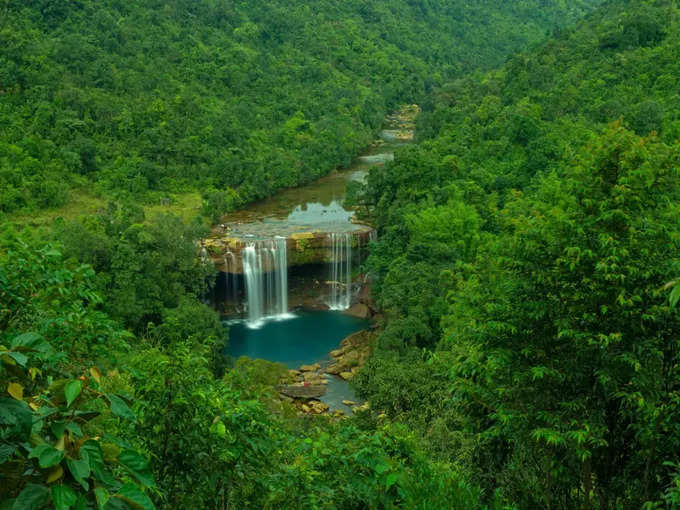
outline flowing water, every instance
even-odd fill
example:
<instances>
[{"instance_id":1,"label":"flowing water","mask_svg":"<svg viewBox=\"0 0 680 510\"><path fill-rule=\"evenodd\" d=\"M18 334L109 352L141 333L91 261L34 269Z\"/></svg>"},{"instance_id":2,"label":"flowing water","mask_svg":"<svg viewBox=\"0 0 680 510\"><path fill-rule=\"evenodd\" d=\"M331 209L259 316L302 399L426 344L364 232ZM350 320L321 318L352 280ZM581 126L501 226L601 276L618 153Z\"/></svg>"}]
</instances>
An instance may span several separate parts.
<instances>
[{"instance_id":1,"label":"flowing water","mask_svg":"<svg viewBox=\"0 0 680 510\"><path fill-rule=\"evenodd\" d=\"M238 256L228 250L224 257L223 289L225 298L235 303L231 310L244 312L240 317L224 320L230 329L228 346L224 354L237 358L242 356L279 362L292 369L307 364L330 362L329 352L337 347L344 338L368 326L368 322L341 313L351 306L353 294L352 272L366 254L367 247L358 242L357 232L366 228L352 222L353 211L343 206L347 184L352 181L363 181L370 168L394 160L394 149L409 142L409 131L400 126L396 115L390 115L387 121L402 130L386 130L381 133L382 140L361 155L349 169L336 171L306 186L283 190L271 198L253 204L224 218L225 223L215 227L215 235L245 239L247 244ZM324 295L329 311L312 311L296 308L290 313L288 301L289 285L288 248L284 239L298 232L327 232L328 238L328 260L324 274L308 274L297 279L309 286L309 292ZM338 377L325 376L329 380L328 391L321 399L333 409L350 410L341 400L356 400L351 386ZM375 231L370 233L370 241L376 241ZM207 255L203 248L202 257Z\"/></svg>"},{"instance_id":2,"label":"flowing water","mask_svg":"<svg viewBox=\"0 0 680 510\"><path fill-rule=\"evenodd\" d=\"M286 241L283 237L271 240L261 241L252 241L243 251L243 271L246 289L248 320L248 325L253 328L261 326L264 319L269 318L288 318L288 270Z\"/></svg>"}]
</instances>

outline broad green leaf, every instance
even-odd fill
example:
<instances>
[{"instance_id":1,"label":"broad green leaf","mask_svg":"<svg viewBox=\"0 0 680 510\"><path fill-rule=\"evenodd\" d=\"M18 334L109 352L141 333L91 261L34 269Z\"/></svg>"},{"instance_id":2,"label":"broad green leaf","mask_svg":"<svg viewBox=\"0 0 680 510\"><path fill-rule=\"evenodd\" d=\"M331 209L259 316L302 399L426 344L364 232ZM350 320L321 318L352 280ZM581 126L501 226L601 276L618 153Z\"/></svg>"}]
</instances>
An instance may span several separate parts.
<instances>
[{"instance_id":1,"label":"broad green leaf","mask_svg":"<svg viewBox=\"0 0 680 510\"><path fill-rule=\"evenodd\" d=\"M104 510L106 504L110 498L110 496L108 492L105 488L101 487L97 487L94 490L99 510Z\"/></svg>"},{"instance_id":2,"label":"broad green leaf","mask_svg":"<svg viewBox=\"0 0 680 510\"><path fill-rule=\"evenodd\" d=\"M0 444L0 464L2 464L8 460L13 454L16 450L16 446L8 444Z\"/></svg>"},{"instance_id":3,"label":"broad green leaf","mask_svg":"<svg viewBox=\"0 0 680 510\"><path fill-rule=\"evenodd\" d=\"M62 437L64 433L66 426L65 428L65 424L62 420L58 422L53 422L50 426L52 432L57 439Z\"/></svg>"},{"instance_id":4,"label":"broad green leaf","mask_svg":"<svg viewBox=\"0 0 680 510\"><path fill-rule=\"evenodd\" d=\"M49 501L50 491L46 486L33 484L28 484L21 492L14 502L13 510L37 510L43 507Z\"/></svg>"},{"instance_id":5,"label":"broad green leaf","mask_svg":"<svg viewBox=\"0 0 680 510\"><path fill-rule=\"evenodd\" d=\"M77 423L73 422L70 422L66 424L66 429L78 437L82 437L83 433L80 427Z\"/></svg>"},{"instance_id":6,"label":"broad green leaf","mask_svg":"<svg viewBox=\"0 0 680 510\"><path fill-rule=\"evenodd\" d=\"M80 394L82 390L82 381L78 380L69 380L66 384L64 388L65 398L66 396L67 407L71 407L70 406Z\"/></svg>"},{"instance_id":7,"label":"broad green leaf","mask_svg":"<svg viewBox=\"0 0 680 510\"><path fill-rule=\"evenodd\" d=\"M135 451L131 450L125 450L118 456L118 462L129 470L138 480L143 486L149 487L154 486L154 480L147 459Z\"/></svg>"},{"instance_id":8,"label":"broad green leaf","mask_svg":"<svg viewBox=\"0 0 680 510\"><path fill-rule=\"evenodd\" d=\"M51 488L52 501L56 510L68 510L77 502L77 495L70 487L63 485L56 485Z\"/></svg>"},{"instance_id":9,"label":"broad green leaf","mask_svg":"<svg viewBox=\"0 0 680 510\"><path fill-rule=\"evenodd\" d=\"M25 367L28 360L27 356L21 353L17 352L8 352L7 355L13 358L16 362L18 364L23 367Z\"/></svg>"},{"instance_id":10,"label":"broad green leaf","mask_svg":"<svg viewBox=\"0 0 680 510\"><path fill-rule=\"evenodd\" d=\"M97 441L92 440L88 440L81 446L80 451L82 457L86 459L93 474L97 479L107 484L115 483L112 477L107 471L105 467L103 456L100 445Z\"/></svg>"},{"instance_id":11,"label":"broad green leaf","mask_svg":"<svg viewBox=\"0 0 680 510\"><path fill-rule=\"evenodd\" d=\"M56 449L51 445L43 443L32 449L29 458L38 458L39 464L41 468L48 468L57 465L64 457L64 452Z\"/></svg>"},{"instance_id":12,"label":"broad green leaf","mask_svg":"<svg viewBox=\"0 0 680 510\"><path fill-rule=\"evenodd\" d=\"M66 463L69 470L74 478L86 491L89 490L89 485L86 480L90 475L91 471L87 459L67 459Z\"/></svg>"},{"instance_id":13,"label":"broad green leaf","mask_svg":"<svg viewBox=\"0 0 680 510\"><path fill-rule=\"evenodd\" d=\"M399 476L397 473L389 473L385 480L385 485L386 489L388 489L394 485L397 481Z\"/></svg>"},{"instance_id":14,"label":"broad green leaf","mask_svg":"<svg viewBox=\"0 0 680 510\"><path fill-rule=\"evenodd\" d=\"M33 332L29 332L20 335L14 338L11 343L12 350L22 350L20 351L31 350L41 352L46 352L50 350L50 345L38 334Z\"/></svg>"},{"instance_id":15,"label":"broad green leaf","mask_svg":"<svg viewBox=\"0 0 680 510\"><path fill-rule=\"evenodd\" d=\"M80 495L77 500L74 507L74 510L88 510L89 506L85 495Z\"/></svg>"},{"instance_id":16,"label":"broad green leaf","mask_svg":"<svg viewBox=\"0 0 680 510\"><path fill-rule=\"evenodd\" d=\"M23 401L16 400L12 398L0 397L0 425L7 425L12 434L26 436L30 435L32 424L32 420L33 414L28 405Z\"/></svg>"},{"instance_id":17,"label":"broad green leaf","mask_svg":"<svg viewBox=\"0 0 680 510\"><path fill-rule=\"evenodd\" d=\"M115 496L122 499L136 508L144 510L155 510L155 507L149 497L138 487L132 483L126 483Z\"/></svg>"},{"instance_id":18,"label":"broad green leaf","mask_svg":"<svg viewBox=\"0 0 680 510\"><path fill-rule=\"evenodd\" d=\"M134 421L136 420L136 416L128 406L123 399L115 395L108 395L111 405L111 410L114 414L123 418L129 419Z\"/></svg>"}]
</instances>

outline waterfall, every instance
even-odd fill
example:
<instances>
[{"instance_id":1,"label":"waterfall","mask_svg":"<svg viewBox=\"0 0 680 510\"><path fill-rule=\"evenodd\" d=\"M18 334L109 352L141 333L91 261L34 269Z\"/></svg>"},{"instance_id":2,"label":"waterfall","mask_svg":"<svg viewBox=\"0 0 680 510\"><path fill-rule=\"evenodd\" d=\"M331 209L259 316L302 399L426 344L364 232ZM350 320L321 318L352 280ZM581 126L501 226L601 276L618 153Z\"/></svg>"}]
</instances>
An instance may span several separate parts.
<instances>
[{"instance_id":1,"label":"waterfall","mask_svg":"<svg viewBox=\"0 0 680 510\"><path fill-rule=\"evenodd\" d=\"M286 239L282 237L277 237L276 241L276 265L278 278L277 295L277 302L279 305L279 314L283 315L288 312L288 278L287 243Z\"/></svg>"},{"instance_id":2,"label":"waterfall","mask_svg":"<svg viewBox=\"0 0 680 510\"><path fill-rule=\"evenodd\" d=\"M248 308L248 322L251 327L258 327L264 318L285 316L288 311L288 282L287 245L285 237L272 240L250 242L242 252L245 283Z\"/></svg>"},{"instance_id":3,"label":"waterfall","mask_svg":"<svg viewBox=\"0 0 680 510\"><path fill-rule=\"evenodd\" d=\"M328 305L333 310L343 310L347 309L351 306L352 250L352 233L332 233L331 236L330 278L331 282L330 297Z\"/></svg>"}]
</instances>

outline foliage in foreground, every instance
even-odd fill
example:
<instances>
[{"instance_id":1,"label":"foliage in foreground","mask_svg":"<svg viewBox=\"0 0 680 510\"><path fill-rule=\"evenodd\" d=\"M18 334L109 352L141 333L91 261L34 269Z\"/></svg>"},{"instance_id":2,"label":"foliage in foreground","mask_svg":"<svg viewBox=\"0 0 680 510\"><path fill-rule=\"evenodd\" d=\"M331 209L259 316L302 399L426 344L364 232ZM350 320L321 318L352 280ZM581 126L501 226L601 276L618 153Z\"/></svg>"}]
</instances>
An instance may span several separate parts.
<instances>
[{"instance_id":1,"label":"foliage in foreground","mask_svg":"<svg viewBox=\"0 0 680 510\"><path fill-rule=\"evenodd\" d=\"M30 229L19 234L8 227L3 231L0 265L2 336L0 340L0 471L3 477L2 508L20 509L151 508L362 508L482 508L483 494L450 464L431 461L416 438L402 427L378 422L369 414L339 422L327 417L309 421L278 401L273 386L285 369L272 364L240 362L220 379L215 377L217 342L209 322L198 321L193 329L177 319L176 312L191 303L166 310L163 321L135 338L102 312L96 276L90 268L64 261L58 245L43 242Z\"/></svg>"}]
</instances>

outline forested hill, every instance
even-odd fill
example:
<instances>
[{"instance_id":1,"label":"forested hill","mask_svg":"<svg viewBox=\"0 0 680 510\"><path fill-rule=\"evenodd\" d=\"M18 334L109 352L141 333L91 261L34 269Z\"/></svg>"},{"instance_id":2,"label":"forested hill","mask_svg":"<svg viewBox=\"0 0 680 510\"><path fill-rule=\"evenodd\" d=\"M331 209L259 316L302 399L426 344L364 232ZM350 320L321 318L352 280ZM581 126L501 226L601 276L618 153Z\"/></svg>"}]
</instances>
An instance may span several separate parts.
<instances>
[{"instance_id":1,"label":"forested hill","mask_svg":"<svg viewBox=\"0 0 680 510\"><path fill-rule=\"evenodd\" d=\"M376 281L374 292L388 319L376 354L360 375L360 386L373 405L419 429L436 454L459 464L488 492L499 491L522 508L677 508L680 503L680 407L678 403L680 318L667 289L678 285L680 241L680 12L676 1L610 1L574 27L556 34L546 44L515 56L498 70L456 80L437 90L418 121L420 144L399 150L393 164L370 171L368 188L354 194L380 229L379 242L373 246L368 266Z\"/></svg>"},{"instance_id":2,"label":"forested hill","mask_svg":"<svg viewBox=\"0 0 680 510\"><path fill-rule=\"evenodd\" d=\"M509 53L544 38L547 32L579 16L599 1L441 1L415 2L403 0L352 1L268 1L188 0L168 2L135 0L7 0L0 11L0 213L25 212L62 205L75 193L147 201L175 192L201 189L213 214L269 194L281 187L305 182L347 163L370 141L388 107L420 97L434 86L477 67L487 68L500 63Z\"/></svg>"}]
</instances>

